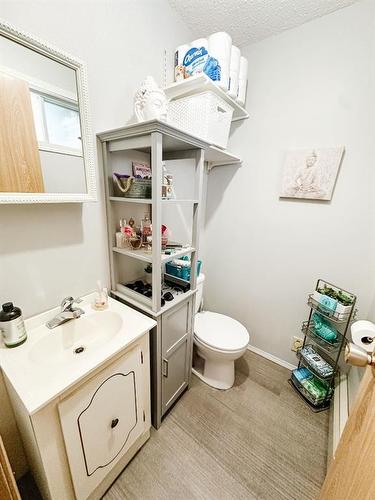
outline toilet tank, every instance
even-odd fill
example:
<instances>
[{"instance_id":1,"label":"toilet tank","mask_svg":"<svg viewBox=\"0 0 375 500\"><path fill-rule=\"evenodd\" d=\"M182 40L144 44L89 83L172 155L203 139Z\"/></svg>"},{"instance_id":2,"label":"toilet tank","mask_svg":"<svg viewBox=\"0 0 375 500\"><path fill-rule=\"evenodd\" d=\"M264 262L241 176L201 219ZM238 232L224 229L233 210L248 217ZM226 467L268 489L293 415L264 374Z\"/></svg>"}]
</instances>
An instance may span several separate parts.
<instances>
[{"instance_id":1,"label":"toilet tank","mask_svg":"<svg viewBox=\"0 0 375 500\"><path fill-rule=\"evenodd\" d=\"M197 288L195 304L195 314L197 313L201 304L203 297L203 288L205 277L204 273L200 273L200 274L197 278Z\"/></svg>"}]
</instances>

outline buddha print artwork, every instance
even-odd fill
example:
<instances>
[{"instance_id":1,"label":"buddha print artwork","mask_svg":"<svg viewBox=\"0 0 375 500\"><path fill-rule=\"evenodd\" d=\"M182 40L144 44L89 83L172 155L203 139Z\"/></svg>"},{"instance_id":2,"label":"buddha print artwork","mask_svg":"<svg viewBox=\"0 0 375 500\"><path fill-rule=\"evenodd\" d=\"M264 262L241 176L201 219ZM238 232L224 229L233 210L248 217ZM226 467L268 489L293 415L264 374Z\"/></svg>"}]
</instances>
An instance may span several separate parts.
<instances>
[{"instance_id":1,"label":"buddha print artwork","mask_svg":"<svg viewBox=\"0 0 375 500\"><path fill-rule=\"evenodd\" d=\"M331 200L333 191L344 151L344 147L316 149L311 149L288 151L284 167L280 197L287 198L295 198L327 201Z\"/></svg>"}]
</instances>

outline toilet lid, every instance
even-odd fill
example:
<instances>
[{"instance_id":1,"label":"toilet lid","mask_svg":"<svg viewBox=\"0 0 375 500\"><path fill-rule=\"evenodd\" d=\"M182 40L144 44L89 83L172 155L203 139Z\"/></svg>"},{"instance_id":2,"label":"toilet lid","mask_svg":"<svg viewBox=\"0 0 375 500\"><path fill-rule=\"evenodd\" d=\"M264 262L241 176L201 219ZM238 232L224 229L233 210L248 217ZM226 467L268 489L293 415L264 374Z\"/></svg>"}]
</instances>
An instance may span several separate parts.
<instances>
[{"instance_id":1,"label":"toilet lid","mask_svg":"<svg viewBox=\"0 0 375 500\"><path fill-rule=\"evenodd\" d=\"M220 350L227 351L234 351L246 347L249 342L249 336L248 332L244 326L233 318L217 313L207 311L195 314L195 334L197 338L207 345Z\"/></svg>"}]
</instances>

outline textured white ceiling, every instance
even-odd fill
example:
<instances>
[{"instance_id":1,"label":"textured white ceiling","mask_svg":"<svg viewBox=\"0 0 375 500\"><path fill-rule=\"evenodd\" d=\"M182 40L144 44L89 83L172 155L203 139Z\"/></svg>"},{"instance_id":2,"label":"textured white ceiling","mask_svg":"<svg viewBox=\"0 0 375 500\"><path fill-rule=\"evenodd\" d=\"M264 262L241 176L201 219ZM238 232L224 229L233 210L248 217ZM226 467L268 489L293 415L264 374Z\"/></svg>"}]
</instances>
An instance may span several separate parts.
<instances>
[{"instance_id":1,"label":"textured white ceiling","mask_svg":"<svg viewBox=\"0 0 375 500\"><path fill-rule=\"evenodd\" d=\"M177 11L196 37L206 36L217 31L227 31L232 37L233 41L236 45L243 46L263 39L272 35L297 26L352 4L359 0L169 0L170 5Z\"/></svg>"}]
</instances>

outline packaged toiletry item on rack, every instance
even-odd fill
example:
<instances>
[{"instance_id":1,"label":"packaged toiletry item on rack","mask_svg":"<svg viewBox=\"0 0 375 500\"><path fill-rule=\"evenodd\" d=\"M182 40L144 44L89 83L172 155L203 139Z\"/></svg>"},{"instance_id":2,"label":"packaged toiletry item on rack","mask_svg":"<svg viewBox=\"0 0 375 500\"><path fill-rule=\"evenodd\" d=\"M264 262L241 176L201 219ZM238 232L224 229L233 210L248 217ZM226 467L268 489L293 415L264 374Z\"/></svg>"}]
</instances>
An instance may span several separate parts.
<instances>
[{"instance_id":1,"label":"packaged toiletry item on rack","mask_svg":"<svg viewBox=\"0 0 375 500\"><path fill-rule=\"evenodd\" d=\"M314 312L312 316L312 319L314 327L314 333L322 338L327 341L333 343L337 340L338 336L336 329L318 313Z\"/></svg>"},{"instance_id":2,"label":"packaged toiletry item on rack","mask_svg":"<svg viewBox=\"0 0 375 500\"><path fill-rule=\"evenodd\" d=\"M296 369L292 371L291 379L293 384L304 397L312 404L316 406L324 402L325 399L330 395L331 391L327 383L323 382L318 379L305 367L301 367Z\"/></svg>"},{"instance_id":3,"label":"packaged toiletry item on rack","mask_svg":"<svg viewBox=\"0 0 375 500\"><path fill-rule=\"evenodd\" d=\"M315 349L311 345L307 345L299 351L299 355L311 368L313 370L320 376L324 378L328 378L332 376L333 372L333 367L319 355Z\"/></svg>"}]
</instances>

